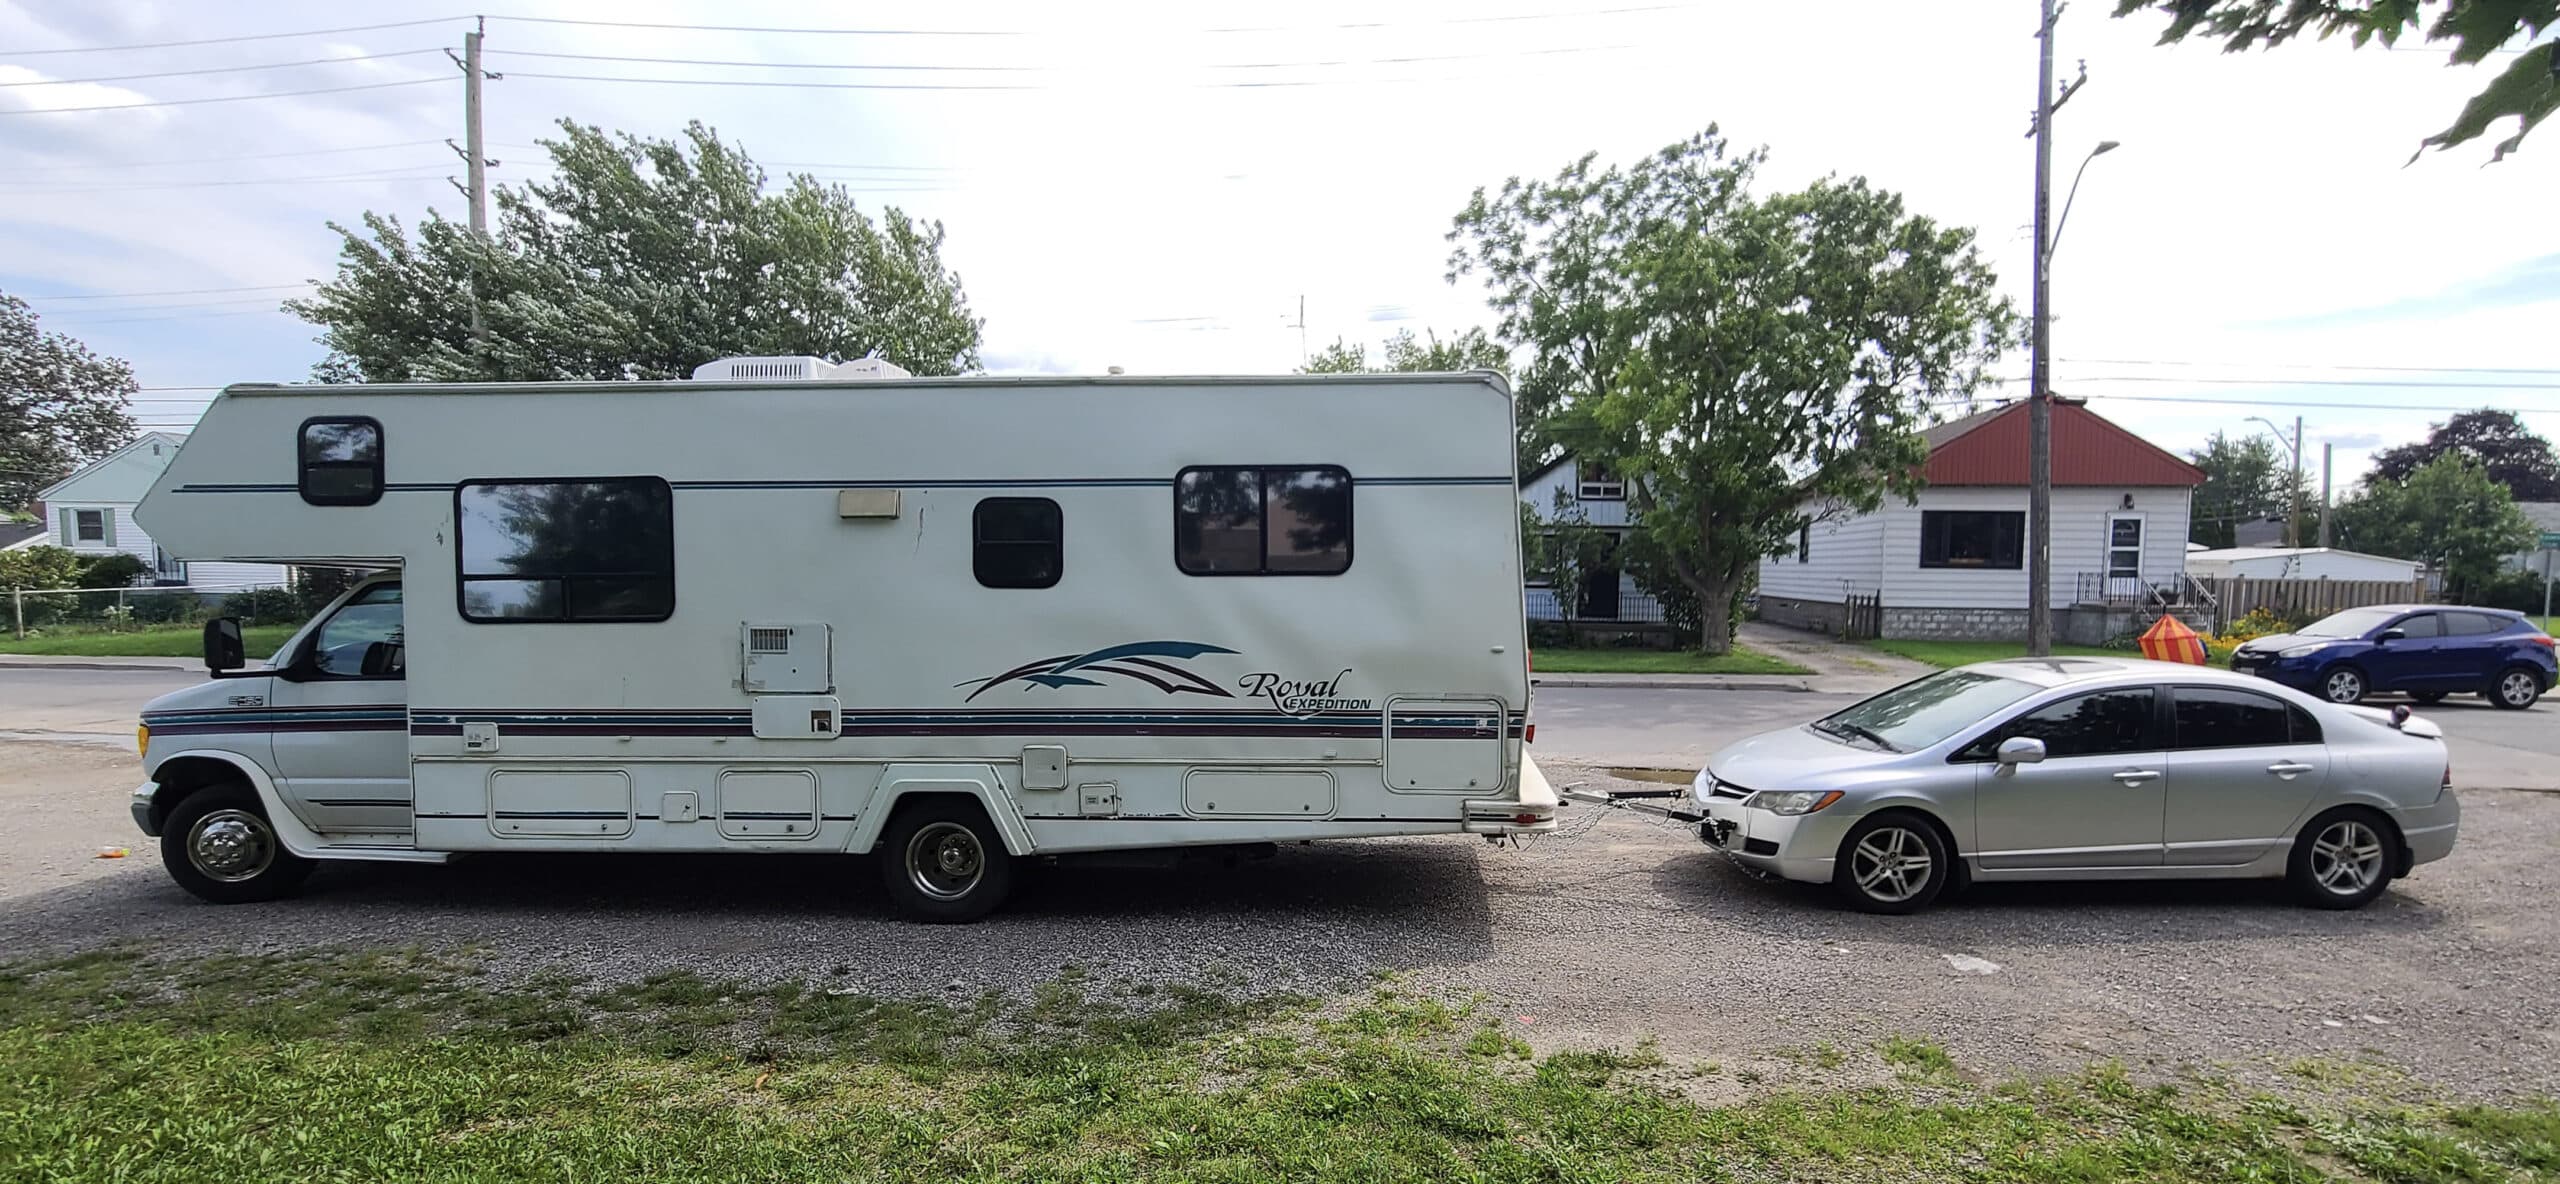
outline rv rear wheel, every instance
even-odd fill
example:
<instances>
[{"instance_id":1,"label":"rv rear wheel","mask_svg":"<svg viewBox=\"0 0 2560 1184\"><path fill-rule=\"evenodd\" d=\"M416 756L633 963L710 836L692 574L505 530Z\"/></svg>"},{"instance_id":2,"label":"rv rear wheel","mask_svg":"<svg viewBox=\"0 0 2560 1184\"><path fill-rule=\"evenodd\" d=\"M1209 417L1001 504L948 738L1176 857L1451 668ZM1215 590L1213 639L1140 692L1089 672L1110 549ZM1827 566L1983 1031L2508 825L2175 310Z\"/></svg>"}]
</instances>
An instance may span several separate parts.
<instances>
[{"instance_id":1,"label":"rv rear wheel","mask_svg":"<svg viewBox=\"0 0 2560 1184\"><path fill-rule=\"evenodd\" d=\"M975 921L997 908L1011 890L1012 858L977 802L963 798L933 798L902 806L891 820L879 851L884 882L896 913L904 919L932 924Z\"/></svg>"},{"instance_id":2,"label":"rv rear wheel","mask_svg":"<svg viewBox=\"0 0 2560 1184\"><path fill-rule=\"evenodd\" d=\"M160 834L164 866L179 885L200 898L220 905L270 900L292 894L315 865L285 849L253 789L236 783L206 787L186 797L171 809Z\"/></svg>"}]
</instances>

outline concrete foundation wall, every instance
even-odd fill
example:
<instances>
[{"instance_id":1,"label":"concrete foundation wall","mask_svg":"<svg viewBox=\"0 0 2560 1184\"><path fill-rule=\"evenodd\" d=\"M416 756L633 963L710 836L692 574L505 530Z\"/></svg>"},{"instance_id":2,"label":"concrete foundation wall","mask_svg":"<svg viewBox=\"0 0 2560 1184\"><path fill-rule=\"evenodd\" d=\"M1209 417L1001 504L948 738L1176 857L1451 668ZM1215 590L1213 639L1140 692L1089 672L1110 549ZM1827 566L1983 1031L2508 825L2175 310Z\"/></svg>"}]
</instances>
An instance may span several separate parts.
<instances>
[{"instance_id":1,"label":"concrete foundation wall","mask_svg":"<svg viewBox=\"0 0 2560 1184\"><path fill-rule=\"evenodd\" d=\"M1773 624L1838 636L1841 632L1846 620L1846 606L1842 603L1769 596L1764 593L1759 602L1759 618Z\"/></svg>"},{"instance_id":2,"label":"concrete foundation wall","mask_svg":"<svg viewBox=\"0 0 2560 1184\"><path fill-rule=\"evenodd\" d=\"M1887 605L1882 612L1882 635L1887 638L1944 640L2023 641L2028 633L2026 608L1903 608ZM2057 643L2098 647L2113 638L2146 630L2157 620L2159 613L2085 606L2053 610L2054 633ZM2210 613L2183 610L2174 614L2201 633L2210 630Z\"/></svg>"}]
</instances>

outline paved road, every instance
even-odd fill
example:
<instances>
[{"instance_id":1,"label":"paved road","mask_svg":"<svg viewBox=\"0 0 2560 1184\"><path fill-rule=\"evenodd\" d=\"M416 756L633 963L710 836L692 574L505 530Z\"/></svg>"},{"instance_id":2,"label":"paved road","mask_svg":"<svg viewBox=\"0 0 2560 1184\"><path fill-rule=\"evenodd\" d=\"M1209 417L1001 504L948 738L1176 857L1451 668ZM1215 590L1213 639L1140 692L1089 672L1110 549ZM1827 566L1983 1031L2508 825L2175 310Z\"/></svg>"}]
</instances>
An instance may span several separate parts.
<instances>
[{"instance_id":1,"label":"paved road","mask_svg":"<svg viewBox=\"0 0 2560 1184\"><path fill-rule=\"evenodd\" d=\"M1533 717L1539 725L1535 755L1542 761L1695 770L1717 748L1755 732L1809 720L1853 702L1857 695L1817 692L1580 688L1543 688L1536 693ZM0 666L0 739L54 739L130 746L136 714L143 701L200 680L192 670L105 670ZM2474 698L2456 698L2425 711L2452 736L2457 784L2472 788L2560 789L2560 704L2546 703L2524 713L2499 711Z\"/></svg>"}]
</instances>

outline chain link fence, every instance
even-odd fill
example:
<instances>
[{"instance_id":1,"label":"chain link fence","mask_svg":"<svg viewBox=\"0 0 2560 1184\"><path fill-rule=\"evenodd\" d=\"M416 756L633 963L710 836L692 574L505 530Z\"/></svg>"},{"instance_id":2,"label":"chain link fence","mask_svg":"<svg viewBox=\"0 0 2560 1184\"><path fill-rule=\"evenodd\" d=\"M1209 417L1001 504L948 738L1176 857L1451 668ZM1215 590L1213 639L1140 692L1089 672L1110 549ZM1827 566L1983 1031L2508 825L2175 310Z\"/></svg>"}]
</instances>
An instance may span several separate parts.
<instances>
[{"instance_id":1,"label":"chain link fence","mask_svg":"<svg viewBox=\"0 0 2560 1184\"><path fill-rule=\"evenodd\" d=\"M13 590L8 592L9 627L19 641L40 634L137 632L157 628L194 627L216 616L237 616L245 626L298 624L310 615L302 597L288 588L239 584L193 584L189 585Z\"/></svg>"}]
</instances>

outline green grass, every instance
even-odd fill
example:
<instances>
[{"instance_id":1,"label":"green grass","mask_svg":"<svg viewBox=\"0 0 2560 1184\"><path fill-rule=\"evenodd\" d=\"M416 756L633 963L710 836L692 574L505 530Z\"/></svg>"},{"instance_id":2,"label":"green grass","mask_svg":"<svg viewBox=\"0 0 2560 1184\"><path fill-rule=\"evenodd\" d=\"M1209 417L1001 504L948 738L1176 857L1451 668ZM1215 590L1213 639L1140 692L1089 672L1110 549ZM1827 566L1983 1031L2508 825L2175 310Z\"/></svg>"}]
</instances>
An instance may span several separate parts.
<instances>
[{"instance_id":1,"label":"green grass","mask_svg":"<svg viewBox=\"0 0 2560 1184\"><path fill-rule=\"evenodd\" d=\"M153 656L197 658L203 654L201 626L156 626L116 632L77 630L60 627L32 630L24 640L16 639L5 621L0 621L0 654L72 656ZM243 629L244 649L255 660L275 652L299 625L249 626Z\"/></svg>"},{"instance_id":2,"label":"green grass","mask_svg":"<svg viewBox=\"0 0 2560 1184\"><path fill-rule=\"evenodd\" d=\"M1709 656L1693 652L1605 648L1538 648L1533 653L1536 674L1591 673L1647 673L1757 675L1804 675L1811 671L1771 655L1736 645L1725 655Z\"/></svg>"},{"instance_id":3,"label":"green grass","mask_svg":"<svg viewBox=\"0 0 2560 1184\"><path fill-rule=\"evenodd\" d=\"M1331 1008L1160 989L1138 1007L1130 991L1069 972L1027 1001L901 1002L800 984L751 986L673 974L604 989L555 978L497 986L472 962L406 951L150 962L123 952L0 968L0 1180L357 1180L1508 1181L2481 1181L2560 1180L2560 1106L2453 1107L2360 1098L2304 1103L2238 1096L2218 1085L2146 1086L2104 1065L2060 1078L1982 1087L1940 1070L1944 1052L1915 1041L1875 1050L1816 1050L1850 1076L1886 1063L1935 1076L1869 1088L1751 1087L1733 1104L1704 1106L1680 1091L1701 1073L1670 1067L1649 1047L1530 1054L1499 1015L1387 988Z\"/></svg>"},{"instance_id":4,"label":"green grass","mask_svg":"<svg viewBox=\"0 0 2560 1184\"><path fill-rule=\"evenodd\" d=\"M2024 643L1979 641L1953 641L1886 639L1867 643L1878 650L1938 667L1949 668L1979 662L2026 656ZM2077 646L2057 644L2052 647L2053 654L2060 656L2138 656L2138 651L2110 650L2099 647Z\"/></svg>"}]
</instances>

